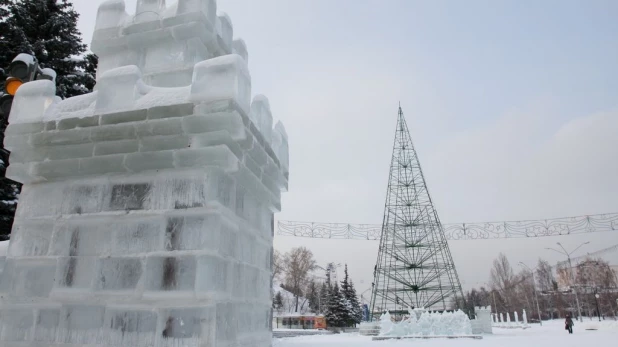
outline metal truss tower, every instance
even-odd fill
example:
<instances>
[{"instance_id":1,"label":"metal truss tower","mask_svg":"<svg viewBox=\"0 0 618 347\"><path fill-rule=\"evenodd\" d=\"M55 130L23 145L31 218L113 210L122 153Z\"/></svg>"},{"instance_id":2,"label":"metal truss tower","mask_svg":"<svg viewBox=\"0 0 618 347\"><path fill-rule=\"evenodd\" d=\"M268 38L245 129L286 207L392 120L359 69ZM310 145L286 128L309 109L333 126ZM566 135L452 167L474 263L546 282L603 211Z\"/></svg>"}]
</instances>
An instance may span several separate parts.
<instances>
[{"instance_id":1,"label":"metal truss tower","mask_svg":"<svg viewBox=\"0 0 618 347\"><path fill-rule=\"evenodd\" d=\"M409 307L437 310L445 310L463 307L463 295L461 286L440 220L431 200L418 158L411 139L401 107L399 107L398 120L389 177L380 244L377 263L374 269L374 278L371 305L371 314L377 314L386 310L393 311L405 310Z\"/></svg>"}]
</instances>

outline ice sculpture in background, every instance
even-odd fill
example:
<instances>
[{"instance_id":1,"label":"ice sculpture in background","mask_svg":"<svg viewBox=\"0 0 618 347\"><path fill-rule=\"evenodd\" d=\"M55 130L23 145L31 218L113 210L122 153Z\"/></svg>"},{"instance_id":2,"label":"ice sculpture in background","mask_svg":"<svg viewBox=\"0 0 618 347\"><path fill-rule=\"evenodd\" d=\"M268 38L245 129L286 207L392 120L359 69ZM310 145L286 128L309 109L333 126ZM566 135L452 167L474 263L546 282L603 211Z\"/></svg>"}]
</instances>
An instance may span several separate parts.
<instances>
[{"instance_id":1,"label":"ice sculpture in background","mask_svg":"<svg viewBox=\"0 0 618 347\"><path fill-rule=\"evenodd\" d=\"M475 307L475 311L476 315L475 319L471 320L472 330L473 334L493 334L492 326L493 324L493 316L491 312L491 306L484 307Z\"/></svg>"},{"instance_id":2,"label":"ice sculpture in background","mask_svg":"<svg viewBox=\"0 0 618 347\"><path fill-rule=\"evenodd\" d=\"M380 336L387 337L403 337L426 336L468 336L472 335L472 329L470 321L467 315L459 310L455 312L446 312L442 313L426 311L422 309L408 309L408 316L400 322L393 322L388 311L380 317Z\"/></svg>"},{"instance_id":3,"label":"ice sculpture in background","mask_svg":"<svg viewBox=\"0 0 618 347\"><path fill-rule=\"evenodd\" d=\"M167 8L164 0L138 0L135 17L127 15L123 0L109 0L99 7L92 49L100 57L96 92L64 100L56 99L54 82L42 80L23 85L16 94L4 142L11 154L7 177L24 183L5 266L0 279L0 345L48 346L71 345L122 346L271 346L271 261L274 213L280 210L281 191L287 191L289 164L287 134L281 122L274 126L267 97L257 96L251 101L251 80L247 66L248 53L242 40L234 40L231 19L223 13L217 17L215 0L180 0Z\"/></svg>"},{"instance_id":4,"label":"ice sculpture in background","mask_svg":"<svg viewBox=\"0 0 618 347\"><path fill-rule=\"evenodd\" d=\"M391 335L393 332L393 328L395 324L393 321L391 316L389 312L387 310L387 312L381 315L380 318L380 335L387 336Z\"/></svg>"},{"instance_id":5,"label":"ice sculpture in background","mask_svg":"<svg viewBox=\"0 0 618 347\"><path fill-rule=\"evenodd\" d=\"M515 320L511 322L509 313L506 313L507 320L505 321L501 319L497 322L493 321L493 327L511 329L526 329L531 327L528 323L527 315L525 310L522 310L522 321L519 320L519 312L513 312ZM500 313L499 317L502 317L503 313Z\"/></svg>"}]
</instances>

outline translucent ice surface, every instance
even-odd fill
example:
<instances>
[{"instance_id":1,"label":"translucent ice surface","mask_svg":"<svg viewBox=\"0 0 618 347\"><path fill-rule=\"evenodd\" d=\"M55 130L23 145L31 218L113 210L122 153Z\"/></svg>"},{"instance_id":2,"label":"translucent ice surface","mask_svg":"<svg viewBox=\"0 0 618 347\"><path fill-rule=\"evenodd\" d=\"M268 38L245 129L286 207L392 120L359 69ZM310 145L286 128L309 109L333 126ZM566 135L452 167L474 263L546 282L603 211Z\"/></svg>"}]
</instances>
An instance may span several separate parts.
<instances>
[{"instance_id":1,"label":"translucent ice surface","mask_svg":"<svg viewBox=\"0 0 618 347\"><path fill-rule=\"evenodd\" d=\"M215 311L214 307L195 307L189 308L170 309L161 312L161 317L163 320L163 328L161 342L160 346L167 347L186 346L190 347L207 346L215 346L215 331L213 322L215 318Z\"/></svg>"},{"instance_id":2,"label":"translucent ice surface","mask_svg":"<svg viewBox=\"0 0 618 347\"><path fill-rule=\"evenodd\" d=\"M119 307L117 308L109 308L106 310L104 326L107 328L106 332L102 337L102 342L112 346L126 346L145 347L154 345L157 326L157 316L156 312L144 310L137 310Z\"/></svg>"},{"instance_id":3,"label":"translucent ice surface","mask_svg":"<svg viewBox=\"0 0 618 347\"><path fill-rule=\"evenodd\" d=\"M60 309L40 309L36 320L35 335L34 340L44 342L52 342L56 341L57 334L60 321Z\"/></svg>"},{"instance_id":4,"label":"translucent ice surface","mask_svg":"<svg viewBox=\"0 0 618 347\"><path fill-rule=\"evenodd\" d=\"M233 41L233 53L236 54L240 55L247 63L248 61L248 53L246 44L243 39L238 39Z\"/></svg>"},{"instance_id":5,"label":"translucent ice surface","mask_svg":"<svg viewBox=\"0 0 618 347\"><path fill-rule=\"evenodd\" d=\"M96 259L91 257L67 257L58 259L58 263L56 271L56 286L57 290L91 290L93 286L93 280L95 276L93 269L96 269Z\"/></svg>"},{"instance_id":6,"label":"translucent ice surface","mask_svg":"<svg viewBox=\"0 0 618 347\"><path fill-rule=\"evenodd\" d=\"M214 27L216 20L216 0L178 0L177 11L177 16L185 20L185 18L189 18L194 20L198 18L203 17L207 22L209 26Z\"/></svg>"},{"instance_id":7,"label":"translucent ice surface","mask_svg":"<svg viewBox=\"0 0 618 347\"><path fill-rule=\"evenodd\" d=\"M55 268L54 264L41 259L31 260L24 260L8 259L5 265L0 278L0 292L9 293L13 295L18 295L28 297L47 297L49 294L54 284L55 276L54 277Z\"/></svg>"},{"instance_id":8,"label":"translucent ice surface","mask_svg":"<svg viewBox=\"0 0 618 347\"><path fill-rule=\"evenodd\" d=\"M18 90L14 98L10 115L9 120L11 124L41 121L47 111L54 103L59 101L55 95L55 82L48 80L37 80L22 85Z\"/></svg>"},{"instance_id":9,"label":"translucent ice surface","mask_svg":"<svg viewBox=\"0 0 618 347\"><path fill-rule=\"evenodd\" d=\"M136 12L135 19L138 21L159 20L163 11L165 8L165 0L137 0L135 14Z\"/></svg>"},{"instance_id":10,"label":"translucent ice surface","mask_svg":"<svg viewBox=\"0 0 618 347\"><path fill-rule=\"evenodd\" d=\"M97 81L98 93L97 97L96 110L99 112L109 112L116 110L128 109L132 107L137 97L136 83L141 79L141 70L136 66L129 66L121 67L105 72Z\"/></svg>"},{"instance_id":11,"label":"translucent ice surface","mask_svg":"<svg viewBox=\"0 0 618 347\"><path fill-rule=\"evenodd\" d=\"M125 6L125 2L122 0L108 0L101 4L98 10L95 31L99 30L112 28L120 25L126 16Z\"/></svg>"},{"instance_id":12,"label":"translucent ice surface","mask_svg":"<svg viewBox=\"0 0 618 347\"><path fill-rule=\"evenodd\" d=\"M53 221L38 221L32 222L15 223L11 234L10 253L13 256L43 256L47 255L51 241L53 226Z\"/></svg>"},{"instance_id":13,"label":"translucent ice surface","mask_svg":"<svg viewBox=\"0 0 618 347\"><path fill-rule=\"evenodd\" d=\"M76 344L88 344L98 340L100 330L103 325L103 321L105 309L103 306L85 305L68 305L63 308L60 318L59 338L60 342Z\"/></svg>"},{"instance_id":14,"label":"translucent ice surface","mask_svg":"<svg viewBox=\"0 0 618 347\"><path fill-rule=\"evenodd\" d=\"M259 95L254 98L251 107L250 117L262 134L267 142L270 143L272 135L273 120L268 99L263 95Z\"/></svg>"},{"instance_id":15,"label":"translucent ice surface","mask_svg":"<svg viewBox=\"0 0 618 347\"><path fill-rule=\"evenodd\" d=\"M176 257L170 256L150 256L147 261L145 289L156 293L157 292L182 291L194 291L197 264L194 256L180 256Z\"/></svg>"},{"instance_id":16,"label":"translucent ice surface","mask_svg":"<svg viewBox=\"0 0 618 347\"><path fill-rule=\"evenodd\" d=\"M130 255L151 252L163 249L163 240L162 236L165 228L165 218L157 216L152 217L116 219L110 226L115 234L112 241L112 254L117 255Z\"/></svg>"},{"instance_id":17,"label":"translucent ice surface","mask_svg":"<svg viewBox=\"0 0 618 347\"><path fill-rule=\"evenodd\" d=\"M9 342L28 341L32 336L34 321L33 309L17 309L11 310L9 309L0 311L0 331L1 341Z\"/></svg>"},{"instance_id":18,"label":"translucent ice surface","mask_svg":"<svg viewBox=\"0 0 618 347\"><path fill-rule=\"evenodd\" d=\"M119 291L134 290L141 278L143 273L143 266L141 258L106 258L99 261L99 269L96 280L96 288L100 290L115 291Z\"/></svg>"},{"instance_id":19,"label":"translucent ice surface","mask_svg":"<svg viewBox=\"0 0 618 347\"><path fill-rule=\"evenodd\" d=\"M467 315L459 310L455 312L434 313L420 309L414 310L408 309L409 315L403 320L399 322L393 322L389 313L387 312L380 317L380 336L387 336L464 336L472 334L472 327L469 319Z\"/></svg>"},{"instance_id":20,"label":"translucent ice surface","mask_svg":"<svg viewBox=\"0 0 618 347\"><path fill-rule=\"evenodd\" d=\"M205 61L195 65L190 99L194 102L209 102L221 100L234 100L241 106L244 111L248 113L250 108L251 82L247 66L247 62L240 56L236 54L230 54Z\"/></svg>"}]
</instances>

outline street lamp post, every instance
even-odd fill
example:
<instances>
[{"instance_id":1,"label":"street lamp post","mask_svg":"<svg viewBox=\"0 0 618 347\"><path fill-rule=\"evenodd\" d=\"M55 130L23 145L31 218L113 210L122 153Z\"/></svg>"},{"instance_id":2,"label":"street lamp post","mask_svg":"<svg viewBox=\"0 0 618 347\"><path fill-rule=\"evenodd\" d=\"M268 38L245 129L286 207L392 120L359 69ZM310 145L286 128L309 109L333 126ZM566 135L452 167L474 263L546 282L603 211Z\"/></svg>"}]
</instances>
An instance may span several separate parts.
<instances>
[{"instance_id":1,"label":"street lamp post","mask_svg":"<svg viewBox=\"0 0 618 347\"><path fill-rule=\"evenodd\" d=\"M497 316L498 313L497 306L495 296L495 290L492 289L492 296L495 308L495 312Z\"/></svg>"},{"instance_id":2,"label":"street lamp post","mask_svg":"<svg viewBox=\"0 0 618 347\"><path fill-rule=\"evenodd\" d=\"M595 286L595 294L594 294L596 306L598 318L599 322L601 322L600 310L599 307L598 300L600 296L597 292L597 288Z\"/></svg>"},{"instance_id":3,"label":"street lamp post","mask_svg":"<svg viewBox=\"0 0 618 347\"><path fill-rule=\"evenodd\" d=\"M566 256L568 261L569 267L569 271L572 282L575 283L575 278L573 274L573 270L570 255L574 253L581 247L584 245L591 243L589 242L585 242L581 244L577 247L571 252L567 252L565 248L562 246L560 242L556 243L561 247L563 251L561 251L551 248L546 248L546 249L555 251L556 252L560 253ZM578 293L575 285L573 285L573 291L575 294L577 309L580 322L583 322L579 300L578 295Z\"/></svg>"},{"instance_id":4,"label":"street lamp post","mask_svg":"<svg viewBox=\"0 0 618 347\"><path fill-rule=\"evenodd\" d=\"M537 313L539 320L541 327L542 325L542 319L540 311L539 303L536 288L536 284L534 275L534 271L522 262L518 263L530 271L532 275L533 285L533 289L536 302Z\"/></svg>"}]
</instances>

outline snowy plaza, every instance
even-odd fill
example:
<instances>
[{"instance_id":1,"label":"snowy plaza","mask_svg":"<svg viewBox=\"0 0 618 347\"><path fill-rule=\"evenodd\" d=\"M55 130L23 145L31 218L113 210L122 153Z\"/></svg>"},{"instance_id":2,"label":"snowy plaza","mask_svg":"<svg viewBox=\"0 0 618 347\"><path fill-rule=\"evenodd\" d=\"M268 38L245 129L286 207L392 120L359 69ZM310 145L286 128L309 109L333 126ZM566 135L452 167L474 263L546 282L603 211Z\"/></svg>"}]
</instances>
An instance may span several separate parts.
<instances>
[{"instance_id":1,"label":"snowy plaza","mask_svg":"<svg viewBox=\"0 0 618 347\"><path fill-rule=\"evenodd\" d=\"M394 346L401 347L405 346L442 347L513 347L517 346L536 347L551 346L570 347L593 346L613 346L618 338L618 321L605 321L598 324L594 322L587 322L585 318L583 323L576 324L574 334L570 335L565 331L563 321L545 321L542 326L535 324L531 329L517 330L494 328L493 335L486 335L481 339L420 339L406 340L372 341L371 337L361 336L357 334L342 334L315 336L309 336L279 339L273 340L273 347L367 347ZM600 329L598 330L583 330L581 325Z\"/></svg>"}]
</instances>

